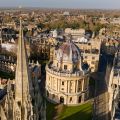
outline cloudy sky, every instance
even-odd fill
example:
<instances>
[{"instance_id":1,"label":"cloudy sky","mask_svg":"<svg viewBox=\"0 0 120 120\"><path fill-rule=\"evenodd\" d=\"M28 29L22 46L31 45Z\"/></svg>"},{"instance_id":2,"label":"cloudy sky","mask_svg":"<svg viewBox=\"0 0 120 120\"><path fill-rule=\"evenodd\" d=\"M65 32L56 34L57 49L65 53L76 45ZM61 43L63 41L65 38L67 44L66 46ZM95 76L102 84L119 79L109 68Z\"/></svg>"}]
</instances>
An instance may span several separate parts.
<instances>
[{"instance_id":1,"label":"cloudy sky","mask_svg":"<svg viewBox=\"0 0 120 120\"><path fill-rule=\"evenodd\" d=\"M115 9L120 9L120 0L0 0L0 7L16 7L20 5L24 7L48 7L52 8L50 7L61 8L101 8L112 9L110 8Z\"/></svg>"}]
</instances>

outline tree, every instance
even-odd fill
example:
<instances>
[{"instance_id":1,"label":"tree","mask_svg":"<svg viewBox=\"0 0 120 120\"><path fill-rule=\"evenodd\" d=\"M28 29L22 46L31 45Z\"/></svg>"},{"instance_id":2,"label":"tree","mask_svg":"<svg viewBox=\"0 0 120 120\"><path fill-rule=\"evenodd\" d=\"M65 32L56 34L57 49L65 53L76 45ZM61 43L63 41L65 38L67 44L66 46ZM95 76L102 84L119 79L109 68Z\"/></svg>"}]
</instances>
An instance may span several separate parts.
<instances>
[{"instance_id":1,"label":"tree","mask_svg":"<svg viewBox=\"0 0 120 120\"><path fill-rule=\"evenodd\" d=\"M37 24L37 28L40 29L42 29L46 26L42 23L38 23L40 24Z\"/></svg>"},{"instance_id":2,"label":"tree","mask_svg":"<svg viewBox=\"0 0 120 120\"><path fill-rule=\"evenodd\" d=\"M75 20L72 24L71 22L71 28L74 29L79 29L80 28L80 24L76 21Z\"/></svg>"},{"instance_id":3,"label":"tree","mask_svg":"<svg viewBox=\"0 0 120 120\"><path fill-rule=\"evenodd\" d=\"M24 35L26 35L28 31L29 30L25 27L23 30Z\"/></svg>"}]
</instances>

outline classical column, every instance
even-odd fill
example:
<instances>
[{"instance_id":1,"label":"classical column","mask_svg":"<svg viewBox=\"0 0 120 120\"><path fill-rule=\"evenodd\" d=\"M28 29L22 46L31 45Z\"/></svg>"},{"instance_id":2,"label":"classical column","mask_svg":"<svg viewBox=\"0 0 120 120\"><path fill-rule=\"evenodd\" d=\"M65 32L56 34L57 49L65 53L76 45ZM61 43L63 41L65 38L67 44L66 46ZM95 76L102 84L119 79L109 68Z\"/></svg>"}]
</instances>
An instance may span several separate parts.
<instances>
[{"instance_id":1,"label":"classical column","mask_svg":"<svg viewBox=\"0 0 120 120\"><path fill-rule=\"evenodd\" d=\"M82 92L85 90L85 79L83 79L82 86ZM82 93L82 101L83 103L85 99L85 93Z\"/></svg>"},{"instance_id":2,"label":"classical column","mask_svg":"<svg viewBox=\"0 0 120 120\"><path fill-rule=\"evenodd\" d=\"M59 90L59 79L57 79L57 93Z\"/></svg>"},{"instance_id":3,"label":"classical column","mask_svg":"<svg viewBox=\"0 0 120 120\"><path fill-rule=\"evenodd\" d=\"M54 77L52 77L52 89L54 89Z\"/></svg>"},{"instance_id":4,"label":"classical column","mask_svg":"<svg viewBox=\"0 0 120 120\"><path fill-rule=\"evenodd\" d=\"M78 80L76 80L76 94L78 91Z\"/></svg>"},{"instance_id":5,"label":"classical column","mask_svg":"<svg viewBox=\"0 0 120 120\"><path fill-rule=\"evenodd\" d=\"M53 88L52 77L50 77L51 79L51 90Z\"/></svg>"},{"instance_id":6,"label":"classical column","mask_svg":"<svg viewBox=\"0 0 120 120\"><path fill-rule=\"evenodd\" d=\"M59 90L60 92L61 84L61 79L59 79Z\"/></svg>"},{"instance_id":7,"label":"classical column","mask_svg":"<svg viewBox=\"0 0 120 120\"><path fill-rule=\"evenodd\" d=\"M84 79L82 79L82 91L84 91L84 90L85 85L84 87L85 82Z\"/></svg>"},{"instance_id":8,"label":"classical column","mask_svg":"<svg viewBox=\"0 0 120 120\"><path fill-rule=\"evenodd\" d=\"M48 84L49 82L49 77L47 73L46 78L46 87L50 85Z\"/></svg>"},{"instance_id":9,"label":"classical column","mask_svg":"<svg viewBox=\"0 0 120 120\"><path fill-rule=\"evenodd\" d=\"M70 81L67 81L68 88L67 92L70 93Z\"/></svg>"},{"instance_id":10,"label":"classical column","mask_svg":"<svg viewBox=\"0 0 120 120\"><path fill-rule=\"evenodd\" d=\"M68 80L66 81L67 83L67 94L68 92Z\"/></svg>"},{"instance_id":11,"label":"classical column","mask_svg":"<svg viewBox=\"0 0 120 120\"><path fill-rule=\"evenodd\" d=\"M50 80L50 88L52 88L52 78L49 74Z\"/></svg>"},{"instance_id":12,"label":"classical column","mask_svg":"<svg viewBox=\"0 0 120 120\"><path fill-rule=\"evenodd\" d=\"M59 87L60 79L58 79L58 87L57 85L58 89L57 87L57 92L59 92Z\"/></svg>"},{"instance_id":13,"label":"classical column","mask_svg":"<svg viewBox=\"0 0 120 120\"><path fill-rule=\"evenodd\" d=\"M82 93L82 102L86 101L85 100L85 93Z\"/></svg>"}]
</instances>

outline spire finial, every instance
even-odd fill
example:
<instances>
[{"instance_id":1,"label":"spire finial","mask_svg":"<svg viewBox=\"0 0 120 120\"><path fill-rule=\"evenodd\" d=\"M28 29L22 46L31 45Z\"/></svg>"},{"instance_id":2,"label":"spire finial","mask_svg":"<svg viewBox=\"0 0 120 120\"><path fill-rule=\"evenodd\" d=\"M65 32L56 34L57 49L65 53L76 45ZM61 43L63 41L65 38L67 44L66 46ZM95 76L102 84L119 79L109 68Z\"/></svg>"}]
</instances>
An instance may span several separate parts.
<instances>
[{"instance_id":1,"label":"spire finial","mask_svg":"<svg viewBox=\"0 0 120 120\"><path fill-rule=\"evenodd\" d=\"M20 32L22 28L22 17L20 17Z\"/></svg>"}]
</instances>

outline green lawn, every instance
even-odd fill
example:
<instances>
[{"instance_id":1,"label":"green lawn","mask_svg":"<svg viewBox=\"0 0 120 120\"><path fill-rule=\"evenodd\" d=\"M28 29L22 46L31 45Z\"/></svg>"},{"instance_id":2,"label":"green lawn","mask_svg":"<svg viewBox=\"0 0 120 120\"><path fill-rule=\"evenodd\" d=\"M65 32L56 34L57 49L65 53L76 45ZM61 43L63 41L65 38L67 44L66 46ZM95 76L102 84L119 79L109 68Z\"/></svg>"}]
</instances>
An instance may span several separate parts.
<instances>
[{"instance_id":1,"label":"green lawn","mask_svg":"<svg viewBox=\"0 0 120 120\"><path fill-rule=\"evenodd\" d=\"M55 112L55 107L56 105L51 103L47 101L46 100L46 104L47 108L46 111L47 117L46 115L47 119L46 117L47 120L52 120L53 117Z\"/></svg>"},{"instance_id":2,"label":"green lawn","mask_svg":"<svg viewBox=\"0 0 120 120\"><path fill-rule=\"evenodd\" d=\"M70 107L64 106L64 108L60 115L60 120L91 120L92 107L91 103L87 103L82 105Z\"/></svg>"},{"instance_id":3,"label":"green lawn","mask_svg":"<svg viewBox=\"0 0 120 120\"><path fill-rule=\"evenodd\" d=\"M89 103L86 103L82 105L77 106L73 106L67 107L69 106L63 106L63 108L61 112L59 113L58 118L57 120L91 120L92 118L92 105L89 101ZM55 108L56 105L55 105L51 103L47 103L47 113L46 111L47 116L47 120L53 120L53 115L56 113Z\"/></svg>"}]
</instances>

